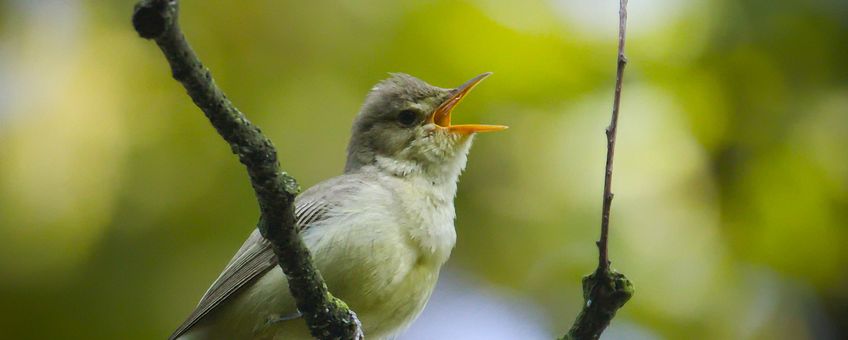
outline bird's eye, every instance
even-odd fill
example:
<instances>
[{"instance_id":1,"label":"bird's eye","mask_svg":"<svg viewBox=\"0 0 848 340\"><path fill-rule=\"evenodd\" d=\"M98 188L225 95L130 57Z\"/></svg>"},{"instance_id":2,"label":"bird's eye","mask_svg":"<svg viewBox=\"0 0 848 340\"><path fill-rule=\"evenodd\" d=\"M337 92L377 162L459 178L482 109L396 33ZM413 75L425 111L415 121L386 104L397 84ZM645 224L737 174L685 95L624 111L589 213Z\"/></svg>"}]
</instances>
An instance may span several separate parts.
<instances>
[{"instance_id":1,"label":"bird's eye","mask_svg":"<svg viewBox=\"0 0 848 340\"><path fill-rule=\"evenodd\" d=\"M406 127L410 127L417 122L418 116L416 112L412 110L404 110L399 113L397 117L397 121L402 125Z\"/></svg>"}]
</instances>

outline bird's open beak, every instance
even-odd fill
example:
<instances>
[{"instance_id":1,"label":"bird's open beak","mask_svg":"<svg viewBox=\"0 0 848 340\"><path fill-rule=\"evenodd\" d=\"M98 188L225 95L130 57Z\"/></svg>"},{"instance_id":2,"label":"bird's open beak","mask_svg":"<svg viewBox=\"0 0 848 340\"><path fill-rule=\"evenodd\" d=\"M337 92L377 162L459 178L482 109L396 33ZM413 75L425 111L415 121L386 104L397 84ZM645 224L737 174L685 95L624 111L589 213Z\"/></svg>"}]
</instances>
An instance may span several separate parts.
<instances>
[{"instance_id":1,"label":"bird's open beak","mask_svg":"<svg viewBox=\"0 0 848 340\"><path fill-rule=\"evenodd\" d=\"M451 125L451 114L453 110L470 91L479 83L486 78L491 75L491 72L487 72L473 78L454 90L453 94L438 107L429 118L430 122L435 124L440 127L452 132L467 134L478 132L487 132L500 131L508 128L507 126L499 125L468 124L458 125Z\"/></svg>"}]
</instances>

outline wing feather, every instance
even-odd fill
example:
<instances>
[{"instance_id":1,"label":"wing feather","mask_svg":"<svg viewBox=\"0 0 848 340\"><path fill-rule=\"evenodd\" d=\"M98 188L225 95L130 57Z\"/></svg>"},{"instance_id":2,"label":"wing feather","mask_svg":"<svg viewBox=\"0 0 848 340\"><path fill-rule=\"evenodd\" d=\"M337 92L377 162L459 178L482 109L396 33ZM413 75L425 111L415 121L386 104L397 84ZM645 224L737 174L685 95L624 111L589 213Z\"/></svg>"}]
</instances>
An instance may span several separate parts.
<instances>
[{"instance_id":1,"label":"wing feather","mask_svg":"<svg viewBox=\"0 0 848 340\"><path fill-rule=\"evenodd\" d=\"M172 340L182 335L228 298L250 282L276 266L278 262L269 242L261 236L258 230L254 230L245 242L201 299L198 305L183 324L168 338ZM296 223L300 233L306 232L319 221L323 220L334 207L357 189L357 183L362 183L360 179L350 175L335 178L317 185L298 196L295 202Z\"/></svg>"}]
</instances>

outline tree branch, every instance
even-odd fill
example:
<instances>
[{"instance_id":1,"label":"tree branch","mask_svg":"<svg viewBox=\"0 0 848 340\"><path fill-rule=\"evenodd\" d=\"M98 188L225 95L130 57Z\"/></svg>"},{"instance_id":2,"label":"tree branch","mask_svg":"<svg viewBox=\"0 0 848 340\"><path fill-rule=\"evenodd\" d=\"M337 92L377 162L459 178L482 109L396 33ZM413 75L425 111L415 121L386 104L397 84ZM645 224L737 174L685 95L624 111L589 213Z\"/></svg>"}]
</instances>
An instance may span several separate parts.
<instances>
[{"instance_id":1,"label":"tree branch","mask_svg":"<svg viewBox=\"0 0 848 340\"><path fill-rule=\"evenodd\" d=\"M280 169L275 148L270 140L236 108L215 83L208 69L203 65L189 45L178 25L178 0L142 0L135 7L132 21L136 30L141 37L155 41L169 62L174 78L182 84L195 104L201 109L220 135L224 138L246 168L260 208L261 216L257 226L261 233L271 244L280 266L288 278L290 290L313 336L319 339L363 339L361 327L355 313L348 308L345 303L330 294L319 272L314 266L309 252L297 231L293 206L294 198L300 190L296 180Z\"/></svg>"},{"instance_id":2,"label":"tree branch","mask_svg":"<svg viewBox=\"0 0 848 340\"><path fill-rule=\"evenodd\" d=\"M583 289L584 305L572 327L562 339L567 340L599 339L601 334L609 324L617 311L632 297L634 290L632 283L622 274L610 269L610 262L608 254L609 217L613 195L611 189L613 169L613 162L620 103L623 75L627 60L624 54L627 12L627 0L620 0L617 66L615 89L611 121L605 131L607 142L607 148L600 239L596 243L599 250L599 259L598 266L595 272L583 278L582 285Z\"/></svg>"}]
</instances>

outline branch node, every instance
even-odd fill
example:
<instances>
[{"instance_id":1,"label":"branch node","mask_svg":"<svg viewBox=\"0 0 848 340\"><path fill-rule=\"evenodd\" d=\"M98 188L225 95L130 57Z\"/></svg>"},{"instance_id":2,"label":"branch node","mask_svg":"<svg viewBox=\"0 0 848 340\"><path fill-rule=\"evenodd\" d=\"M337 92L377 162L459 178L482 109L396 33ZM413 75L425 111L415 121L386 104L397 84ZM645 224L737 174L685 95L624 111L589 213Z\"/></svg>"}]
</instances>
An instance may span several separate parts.
<instances>
[{"instance_id":1,"label":"branch node","mask_svg":"<svg viewBox=\"0 0 848 340\"><path fill-rule=\"evenodd\" d=\"M145 0L136 4L132 18L132 23L136 31L142 38L149 39L155 39L162 35L170 26L173 19L173 12L168 9L173 8L177 5L171 2L152 0Z\"/></svg>"},{"instance_id":2,"label":"branch node","mask_svg":"<svg viewBox=\"0 0 848 340\"><path fill-rule=\"evenodd\" d=\"M601 333L609 324L617 312L632 296L635 290L632 283L626 276L613 270L599 270L584 277L582 281L584 306L577 318L577 320L569 331L561 340L572 340L599 339Z\"/></svg>"}]
</instances>

